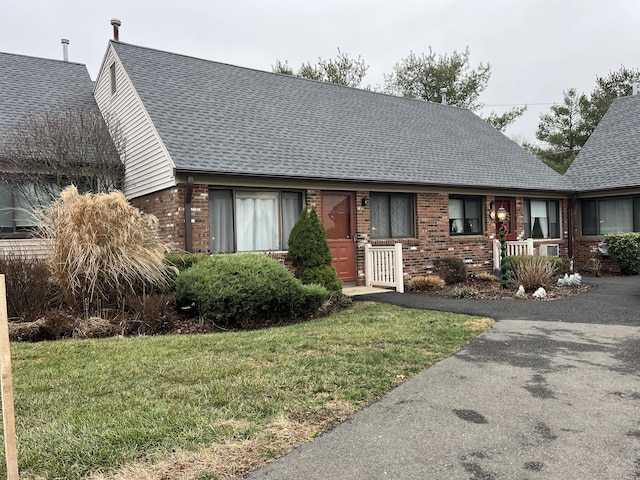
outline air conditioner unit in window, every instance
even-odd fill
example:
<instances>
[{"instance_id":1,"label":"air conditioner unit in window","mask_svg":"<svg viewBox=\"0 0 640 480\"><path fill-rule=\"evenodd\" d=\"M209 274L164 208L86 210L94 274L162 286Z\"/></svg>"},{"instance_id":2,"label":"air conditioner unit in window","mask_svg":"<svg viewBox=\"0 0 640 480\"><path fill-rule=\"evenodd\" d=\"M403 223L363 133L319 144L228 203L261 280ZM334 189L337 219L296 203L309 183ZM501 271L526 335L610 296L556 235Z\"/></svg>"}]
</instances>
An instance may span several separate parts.
<instances>
[{"instance_id":1,"label":"air conditioner unit in window","mask_svg":"<svg viewBox=\"0 0 640 480\"><path fill-rule=\"evenodd\" d=\"M540 255L545 256L559 256L559 244L540 244L539 249Z\"/></svg>"}]
</instances>

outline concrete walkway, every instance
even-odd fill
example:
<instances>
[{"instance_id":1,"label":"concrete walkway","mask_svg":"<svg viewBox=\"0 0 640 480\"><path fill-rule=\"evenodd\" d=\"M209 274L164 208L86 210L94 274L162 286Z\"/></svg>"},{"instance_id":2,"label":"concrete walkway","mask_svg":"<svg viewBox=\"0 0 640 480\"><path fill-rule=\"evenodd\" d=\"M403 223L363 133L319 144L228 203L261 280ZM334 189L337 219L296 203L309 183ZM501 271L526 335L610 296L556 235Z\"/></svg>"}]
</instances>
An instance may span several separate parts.
<instances>
[{"instance_id":1,"label":"concrete walkway","mask_svg":"<svg viewBox=\"0 0 640 480\"><path fill-rule=\"evenodd\" d=\"M474 301L434 299L419 295L404 294L400 303L417 308L433 308L433 300L438 300L437 308L499 318L495 327L458 353L429 368L337 427L251 475L250 480L263 479L486 479L640 479L640 277L591 279L597 286L577 297L550 301ZM376 295L385 301L397 300L399 294L384 293ZM533 318L542 312L551 316Z\"/></svg>"}]
</instances>

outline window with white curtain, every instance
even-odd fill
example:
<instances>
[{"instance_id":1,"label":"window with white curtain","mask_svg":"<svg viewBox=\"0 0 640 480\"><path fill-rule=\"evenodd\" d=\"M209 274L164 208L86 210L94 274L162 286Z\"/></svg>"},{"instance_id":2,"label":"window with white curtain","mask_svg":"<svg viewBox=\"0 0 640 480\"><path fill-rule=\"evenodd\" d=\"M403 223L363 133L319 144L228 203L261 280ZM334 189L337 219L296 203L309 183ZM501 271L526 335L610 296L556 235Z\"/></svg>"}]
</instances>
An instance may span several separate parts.
<instances>
[{"instance_id":1,"label":"window with white curtain","mask_svg":"<svg viewBox=\"0 0 640 480\"><path fill-rule=\"evenodd\" d=\"M616 197L614 198L587 199L581 200L581 226L583 235L603 235L611 233L640 232L640 197Z\"/></svg>"},{"instance_id":2,"label":"window with white curtain","mask_svg":"<svg viewBox=\"0 0 640 480\"><path fill-rule=\"evenodd\" d=\"M211 241L211 252L218 252L284 250L288 249L288 240L291 230L295 224L303 207L302 202L302 194L298 192L227 190L211 190L209 198Z\"/></svg>"},{"instance_id":3,"label":"window with white curtain","mask_svg":"<svg viewBox=\"0 0 640 480\"><path fill-rule=\"evenodd\" d=\"M411 194L399 193L371 193L370 198L371 220L371 236L374 238L413 238L415 230L414 225L414 196Z\"/></svg>"},{"instance_id":4,"label":"window with white curtain","mask_svg":"<svg viewBox=\"0 0 640 480\"><path fill-rule=\"evenodd\" d=\"M524 228L525 238L543 239L544 238L560 238L560 225L559 202L558 200L529 199L524 201Z\"/></svg>"},{"instance_id":5,"label":"window with white curtain","mask_svg":"<svg viewBox=\"0 0 640 480\"><path fill-rule=\"evenodd\" d=\"M482 220L481 211L482 213L483 198L475 196L450 196L449 201L449 229L450 235L482 234Z\"/></svg>"}]
</instances>

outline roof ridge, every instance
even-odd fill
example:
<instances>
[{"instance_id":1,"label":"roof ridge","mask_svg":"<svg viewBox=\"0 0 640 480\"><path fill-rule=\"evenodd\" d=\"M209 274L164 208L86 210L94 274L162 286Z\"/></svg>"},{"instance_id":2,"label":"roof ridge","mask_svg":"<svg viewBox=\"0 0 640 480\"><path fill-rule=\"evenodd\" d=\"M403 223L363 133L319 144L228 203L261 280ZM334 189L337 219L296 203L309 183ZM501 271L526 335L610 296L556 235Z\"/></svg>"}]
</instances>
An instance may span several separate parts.
<instances>
[{"instance_id":1,"label":"roof ridge","mask_svg":"<svg viewBox=\"0 0 640 480\"><path fill-rule=\"evenodd\" d=\"M128 47L137 48L153 52L204 62L255 72L261 74L272 75L291 79L291 81L308 82L312 82L316 84L327 85L331 88L342 88L379 95L396 99L402 99L405 101L411 101L425 103L431 105L437 105L444 108L449 108L467 110L475 114L473 111L465 107L461 107L456 105L439 103L412 97L406 97L360 87L355 87L302 77L264 70L253 67L248 67L194 56L155 48L138 45L120 41L110 40L110 44L119 44Z\"/></svg>"},{"instance_id":2,"label":"roof ridge","mask_svg":"<svg viewBox=\"0 0 640 480\"><path fill-rule=\"evenodd\" d=\"M78 62L66 61L61 59L57 59L35 56L33 56L8 52L0 52L0 55L5 55L33 60L40 60L50 62L54 62L62 64L70 64L74 65L83 66L86 68L86 64Z\"/></svg>"}]
</instances>

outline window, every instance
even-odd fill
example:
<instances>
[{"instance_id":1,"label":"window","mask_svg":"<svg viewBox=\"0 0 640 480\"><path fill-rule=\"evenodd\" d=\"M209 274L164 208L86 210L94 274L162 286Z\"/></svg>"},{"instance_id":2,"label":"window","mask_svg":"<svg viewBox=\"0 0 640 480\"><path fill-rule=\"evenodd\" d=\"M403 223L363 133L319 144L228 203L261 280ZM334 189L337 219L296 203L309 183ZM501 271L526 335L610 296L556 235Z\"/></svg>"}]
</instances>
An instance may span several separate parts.
<instances>
[{"instance_id":1,"label":"window","mask_svg":"<svg viewBox=\"0 0 640 480\"><path fill-rule=\"evenodd\" d=\"M394 193L371 193L370 198L371 220L371 238L411 238L415 236L414 219L414 198L412 194Z\"/></svg>"},{"instance_id":2,"label":"window","mask_svg":"<svg viewBox=\"0 0 640 480\"><path fill-rule=\"evenodd\" d=\"M555 200L535 200L531 199L524 202L524 230L525 238L541 239L550 238L560 238L560 226L559 201Z\"/></svg>"},{"instance_id":3,"label":"window","mask_svg":"<svg viewBox=\"0 0 640 480\"><path fill-rule=\"evenodd\" d=\"M116 66L115 61L110 67L110 77L111 93L112 95L116 93L116 86L117 88L116 81Z\"/></svg>"},{"instance_id":4,"label":"window","mask_svg":"<svg viewBox=\"0 0 640 480\"><path fill-rule=\"evenodd\" d=\"M611 233L636 232L640 232L640 196L638 197L623 197L596 199L586 199L581 201L581 223L583 235L603 235Z\"/></svg>"},{"instance_id":5,"label":"window","mask_svg":"<svg viewBox=\"0 0 640 480\"><path fill-rule=\"evenodd\" d=\"M257 251L266 250L287 250L289 235L298 218L303 206L301 192L255 191L211 190L209 204L210 210L211 252Z\"/></svg>"},{"instance_id":6,"label":"window","mask_svg":"<svg viewBox=\"0 0 640 480\"><path fill-rule=\"evenodd\" d=\"M32 230L37 223L33 210L39 206L47 205L50 201L50 195L43 190L35 188L33 184L25 184L21 189L20 193L15 193L6 183L0 183L0 234L7 235L18 234L23 233L23 235ZM54 193L59 190L53 184L48 187Z\"/></svg>"},{"instance_id":7,"label":"window","mask_svg":"<svg viewBox=\"0 0 640 480\"><path fill-rule=\"evenodd\" d=\"M483 197L470 196L458 197L454 196L450 196L449 201L449 230L451 235L478 234L482 234L482 216L481 216L483 201Z\"/></svg>"}]
</instances>

